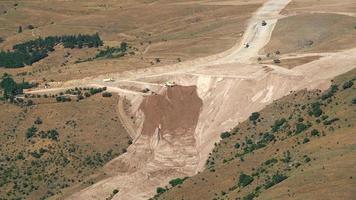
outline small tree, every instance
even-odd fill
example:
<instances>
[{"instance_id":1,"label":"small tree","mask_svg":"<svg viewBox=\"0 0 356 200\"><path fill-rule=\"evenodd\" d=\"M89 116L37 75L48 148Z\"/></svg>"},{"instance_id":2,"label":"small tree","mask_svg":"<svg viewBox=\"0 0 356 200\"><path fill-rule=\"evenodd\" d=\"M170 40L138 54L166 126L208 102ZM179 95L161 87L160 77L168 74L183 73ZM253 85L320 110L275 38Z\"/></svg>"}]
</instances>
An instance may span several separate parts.
<instances>
[{"instance_id":1,"label":"small tree","mask_svg":"<svg viewBox=\"0 0 356 200\"><path fill-rule=\"evenodd\" d=\"M17 33L18 31L18 33L22 33L22 26L19 26L18 29Z\"/></svg>"},{"instance_id":2,"label":"small tree","mask_svg":"<svg viewBox=\"0 0 356 200\"><path fill-rule=\"evenodd\" d=\"M353 85L353 81L346 81L343 85L343 89L347 89L352 87Z\"/></svg>"},{"instance_id":3,"label":"small tree","mask_svg":"<svg viewBox=\"0 0 356 200\"><path fill-rule=\"evenodd\" d=\"M223 139L230 137L232 135L228 132L223 132L223 134L222 132L220 136L222 140Z\"/></svg>"},{"instance_id":4,"label":"small tree","mask_svg":"<svg viewBox=\"0 0 356 200\"><path fill-rule=\"evenodd\" d=\"M165 192L167 190L161 187L158 187L156 190L157 194L161 194Z\"/></svg>"},{"instance_id":5,"label":"small tree","mask_svg":"<svg viewBox=\"0 0 356 200\"><path fill-rule=\"evenodd\" d=\"M253 112L250 117L249 116L250 121L255 121L259 118L260 114L261 113L255 112Z\"/></svg>"},{"instance_id":6,"label":"small tree","mask_svg":"<svg viewBox=\"0 0 356 200\"><path fill-rule=\"evenodd\" d=\"M243 173L244 172L242 172L239 177L239 184L238 182L239 187L244 187L248 185L252 182L253 182L254 178L253 177Z\"/></svg>"},{"instance_id":7,"label":"small tree","mask_svg":"<svg viewBox=\"0 0 356 200\"><path fill-rule=\"evenodd\" d=\"M43 123L42 119L39 117L37 117L34 123L38 125Z\"/></svg>"}]
</instances>

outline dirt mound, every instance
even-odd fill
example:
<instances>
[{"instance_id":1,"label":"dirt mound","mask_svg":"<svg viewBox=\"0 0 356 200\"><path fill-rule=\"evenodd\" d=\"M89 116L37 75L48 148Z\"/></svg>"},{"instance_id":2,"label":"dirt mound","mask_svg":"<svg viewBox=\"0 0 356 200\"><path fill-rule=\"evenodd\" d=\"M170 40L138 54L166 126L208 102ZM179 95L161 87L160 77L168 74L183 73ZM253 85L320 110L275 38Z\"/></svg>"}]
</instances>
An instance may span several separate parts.
<instances>
[{"instance_id":1,"label":"dirt mound","mask_svg":"<svg viewBox=\"0 0 356 200\"><path fill-rule=\"evenodd\" d=\"M104 197L109 197L114 189L119 189L119 193L112 199L146 199L152 196L155 192L156 187L174 178L193 175L198 161L198 155L196 151L196 143L194 133L202 105L202 101L198 96L195 86L177 86L173 87L165 88L158 94L149 96L144 99L137 112L141 112L145 118L141 134L129 148L127 153L108 164L104 170L113 177L104 180L95 184L89 188L74 195L69 199L101 199Z\"/></svg>"},{"instance_id":2,"label":"dirt mound","mask_svg":"<svg viewBox=\"0 0 356 200\"><path fill-rule=\"evenodd\" d=\"M142 134L152 134L158 126L162 133L166 132L170 132L181 129L190 129L196 125L202 103L198 96L197 97L196 88L192 86L188 87L176 86L177 87L168 88L163 94L159 95L153 95L145 99L141 107L145 115L146 120L145 121Z\"/></svg>"}]
</instances>

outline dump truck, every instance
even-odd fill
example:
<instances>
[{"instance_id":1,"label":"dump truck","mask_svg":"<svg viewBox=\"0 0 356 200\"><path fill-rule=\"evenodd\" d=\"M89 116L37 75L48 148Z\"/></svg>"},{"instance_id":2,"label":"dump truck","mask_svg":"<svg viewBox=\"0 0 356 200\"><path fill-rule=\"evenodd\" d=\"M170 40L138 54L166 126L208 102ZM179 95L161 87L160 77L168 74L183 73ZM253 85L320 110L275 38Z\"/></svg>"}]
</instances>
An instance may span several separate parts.
<instances>
[{"instance_id":1,"label":"dump truck","mask_svg":"<svg viewBox=\"0 0 356 200\"><path fill-rule=\"evenodd\" d=\"M116 81L112 78L106 78L108 79L103 79L103 82L111 82Z\"/></svg>"},{"instance_id":2,"label":"dump truck","mask_svg":"<svg viewBox=\"0 0 356 200\"><path fill-rule=\"evenodd\" d=\"M168 87L172 87L176 85L176 83L171 81L167 81L166 83L165 81L165 86Z\"/></svg>"}]
</instances>

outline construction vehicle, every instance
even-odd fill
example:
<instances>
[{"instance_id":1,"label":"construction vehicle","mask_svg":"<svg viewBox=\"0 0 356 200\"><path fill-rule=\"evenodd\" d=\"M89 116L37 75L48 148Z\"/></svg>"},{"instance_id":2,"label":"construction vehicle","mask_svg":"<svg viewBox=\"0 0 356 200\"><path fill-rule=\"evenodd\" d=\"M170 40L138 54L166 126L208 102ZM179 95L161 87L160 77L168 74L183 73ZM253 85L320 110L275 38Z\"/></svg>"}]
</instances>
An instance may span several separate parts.
<instances>
[{"instance_id":1,"label":"construction vehicle","mask_svg":"<svg viewBox=\"0 0 356 200\"><path fill-rule=\"evenodd\" d=\"M245 48L249 48L250 44L249 46L249 43L245 43L244 46Z\"/></svg>"},{"instance_id":2,"label":"construction vehicle","mask_svg":"<svg viewBox=\"0 0 356 200\"><path fill-rule=\"evenodd\" d=\"M266 26L267 24L267 23L264 19L262 22L262 26Z\"/></svg>"},{"instance_id":3,"label":"construction vehicle","mask_svg":"<svg viewBox=\"0 0 356 200\"><path fill-rule=\"evenodd\" d=\"M108 79L103 79L103 82L111 82L116 81L112 78L106 78Z\"/></svg>"},{"instance_id":4,"label":"construction vehicle","mask_svg":"<svg viewBox=\"0 0 356 200\"><path fill-rule=\"evenodd\" d=\"M176 83L171 81L167 81L166 83L165 81L165 86L168 87L173 87L177 84Z\"/></svg>"}]
</instances>

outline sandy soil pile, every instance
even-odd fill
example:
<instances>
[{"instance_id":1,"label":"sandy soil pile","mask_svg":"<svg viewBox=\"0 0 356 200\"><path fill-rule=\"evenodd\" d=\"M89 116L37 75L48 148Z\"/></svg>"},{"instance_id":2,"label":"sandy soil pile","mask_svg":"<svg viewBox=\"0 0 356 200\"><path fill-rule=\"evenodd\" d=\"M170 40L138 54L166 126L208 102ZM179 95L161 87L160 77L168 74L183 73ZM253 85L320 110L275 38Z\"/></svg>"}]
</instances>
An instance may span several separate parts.
<instances>
[{"instance_id":1,"label":"sandy soil pile","mask_svg":"<svg viewBox=\"0 0 356 200\"><path fill-rule=\"evenodd\" d=\"M110 196L113 190L118 188L120 191L113 199L146 199L152 196L154 191L152 189L163 182L167 182L173 178L189 176L194 174L198 159L194 134L200 111L202 106L202 102L198 95L194 86L188 87L177 86L170 88L164 88L160 94L148 96L142 102L139 112L143 112L145 119L143 124L142 133L136 140L135 143L128 148L128 152L122 156L114 160L106 166L105 172L113 177L96 184L82 192L74 195L69 199L99 199Z\"/></svg>"}]
</instances>

